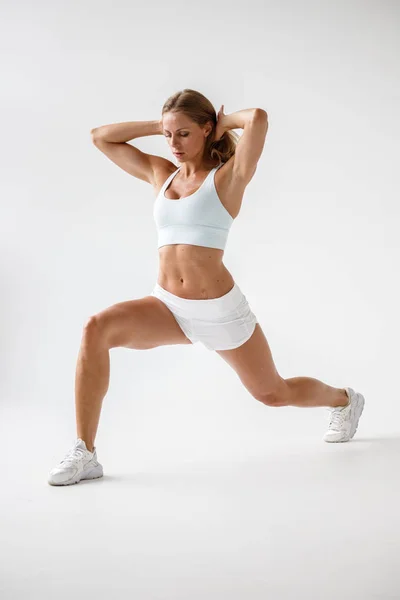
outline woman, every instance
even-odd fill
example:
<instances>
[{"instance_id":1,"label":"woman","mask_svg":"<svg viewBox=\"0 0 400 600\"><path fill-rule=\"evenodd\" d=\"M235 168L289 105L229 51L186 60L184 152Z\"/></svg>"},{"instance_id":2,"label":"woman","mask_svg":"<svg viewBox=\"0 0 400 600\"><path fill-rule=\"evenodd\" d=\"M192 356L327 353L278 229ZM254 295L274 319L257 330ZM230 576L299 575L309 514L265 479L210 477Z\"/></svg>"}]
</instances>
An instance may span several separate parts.
<instances>
[{"instance_id":1,"label":"woman","mask_svg":"<svg viewBox=\"0 0 400 600\"><path fill-rule=\"evenodd\" d=\"M261 108L248 109L225 115L222 106L217 116L210 101L195 90L186 89L175 94L164 104L160 121L120 123L92 129L92 139L97 148L122 169L153 186L157 195L153 212L157 227L160 268L157 282L150 296L116 304L91 317L85 325L76 370L76 405L77 441L64 459L50 474L48 482L53 485L64 485L101 477L103 473L94 444L103 400L109 385L109 349L117 347L148 349L163 345L203 343L205 347L218 353L235 371L243 384L254 398L268 406L328 407L331 414L329 428L324 437L326 442L343 442L353 438L364 404L364 397L350 388L337 389L312 378L300 377L284 379L277 372L267 340L244 295L223 263L223 255L230 227L239 213L245 189L254 174L264 146L268 125L267 113ZM162 157L144 153L126 142L136 138L153 134L165 136L179 166ZM229 130L243 128L241 138Z\"/></svg>"}]
</instances>

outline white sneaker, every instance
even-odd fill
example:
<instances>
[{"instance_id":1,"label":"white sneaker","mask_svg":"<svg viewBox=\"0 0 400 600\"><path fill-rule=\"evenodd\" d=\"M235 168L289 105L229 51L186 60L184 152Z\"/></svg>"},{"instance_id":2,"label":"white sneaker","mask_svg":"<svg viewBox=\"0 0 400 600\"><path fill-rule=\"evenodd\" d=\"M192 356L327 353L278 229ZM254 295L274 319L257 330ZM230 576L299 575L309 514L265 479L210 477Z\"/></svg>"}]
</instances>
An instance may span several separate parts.
<instances>
[{"instance_id":1,"label":"white sneaker","mask_svg":"<svg viewBox=\"0 0 400 600\"><path fill-rule=\"evenodd\" d=\"M337 408L328 407L327 410L331 413L328 431L325 434L323 439L327 442L345 442L350 440L354 435L357 429L359 420L363 410L365 402L364 396L360 393L356 393L352 388L345 388L349 401L347 405L343 407L335 407Z\"/></svg>"},{"instance_id":2,"label":"white sneaker","mask_svg":"<svg viewBox=\"0 0 400 600\"><path fill-rule=\"evenodd\" d=\"M49 472L48 481L49 485L68 485L77 483L83 479L93 479L103 477L103 467L97 460L96 446L93 448L93 452L88 451L85 443L82 439L78 438L75 443L74 447L69 451L61 462Z\"/></svg>"}]
</instances>

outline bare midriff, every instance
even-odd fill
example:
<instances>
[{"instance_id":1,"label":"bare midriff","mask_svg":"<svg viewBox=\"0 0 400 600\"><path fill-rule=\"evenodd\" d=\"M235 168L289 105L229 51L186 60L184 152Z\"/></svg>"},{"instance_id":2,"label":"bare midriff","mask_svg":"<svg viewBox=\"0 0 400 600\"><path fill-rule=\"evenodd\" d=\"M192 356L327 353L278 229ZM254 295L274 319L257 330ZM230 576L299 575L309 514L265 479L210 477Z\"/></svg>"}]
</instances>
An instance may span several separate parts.
<instances>
[{"instance_id":1,"label":"bare midriff","mask_svg":"<svg viewBox=\"0 0 400 600\"><path fill-rule=\"evenodd\" d=\"M209 299L218 298L229 292L234 287L234 279L223 263L224 250L184 244L162 246L159 250L159 271L157 283L164 289L177 296L188 299Z\"/></svg>"}]
</instances>

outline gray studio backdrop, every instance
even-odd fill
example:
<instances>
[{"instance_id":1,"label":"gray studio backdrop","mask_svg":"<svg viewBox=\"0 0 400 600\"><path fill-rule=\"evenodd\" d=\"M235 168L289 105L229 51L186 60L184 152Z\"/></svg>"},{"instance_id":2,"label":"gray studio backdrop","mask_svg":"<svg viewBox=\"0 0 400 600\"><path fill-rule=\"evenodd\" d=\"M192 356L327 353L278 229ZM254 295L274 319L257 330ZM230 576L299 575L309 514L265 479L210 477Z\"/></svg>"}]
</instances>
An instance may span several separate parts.
<instances>
[{"instance_id":1,"label":"gray studio backdrop","mask_svg":"<svg viewBox=\"0 0 400 600\"><path fill-rule=\"evenodd\" d=\"M162 104L171 93L188 86L208 95L217 110L224 103L226 114L257 105L269 113L269 131L257 171L246 191L240 215L232 225L224 261L248 299L268 339L278 369L283 377L311 376L338 387L350 386L363 393L368 403L360 430L364 436L397 433L400 413L397 375L399 356L399 235L400 215L398 169L400 118L398 4L392 2L278 3L245 4L253 16L245 18L243 3L205 5L188 20L188 3L93 3L8 3L1 8L3 59L0 240L1 246L1 326L0 429L3 448L14 444L22 464L31 445L45 456L61 458L75 438L74 377L83 326L89 316L117 302L150 295L158 273L157 237L152 212L155 196L151 186L119 169L91 143L90 129L109 123L160 118ZM327 425L325 410L273 409L254 401L227 363L198 344L191 346L166 346L147 351L111 349L111 384L104 402L96 443L103 455L115 447L133 469L152 463L245 455L295 437L314 439L323 435ZM142 150L174 159L162 135L132 141Z\"/></svg>"}]
</instances>

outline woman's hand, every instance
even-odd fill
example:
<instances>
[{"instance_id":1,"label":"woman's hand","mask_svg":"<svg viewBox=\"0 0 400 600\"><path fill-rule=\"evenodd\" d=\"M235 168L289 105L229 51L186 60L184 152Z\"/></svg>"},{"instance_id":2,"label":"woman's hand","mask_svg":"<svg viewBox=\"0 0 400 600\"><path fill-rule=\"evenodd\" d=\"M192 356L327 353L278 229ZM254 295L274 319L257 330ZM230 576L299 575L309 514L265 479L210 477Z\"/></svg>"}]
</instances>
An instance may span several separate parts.
<instances>
[{"instance_id":1,"label":"woman's hand","mask_svg":"<svg viewBox=\"0 0 400 600\"><path fill-rule=\"evenodd\" d=\"M226 116L223 111L224 105L221 105L221 107L218 113L217 117L217 121L214 141L218 141L227 130L225 126L224 120Z\"/></svg>"}]
</instances>

